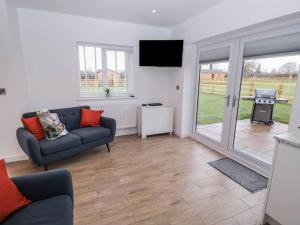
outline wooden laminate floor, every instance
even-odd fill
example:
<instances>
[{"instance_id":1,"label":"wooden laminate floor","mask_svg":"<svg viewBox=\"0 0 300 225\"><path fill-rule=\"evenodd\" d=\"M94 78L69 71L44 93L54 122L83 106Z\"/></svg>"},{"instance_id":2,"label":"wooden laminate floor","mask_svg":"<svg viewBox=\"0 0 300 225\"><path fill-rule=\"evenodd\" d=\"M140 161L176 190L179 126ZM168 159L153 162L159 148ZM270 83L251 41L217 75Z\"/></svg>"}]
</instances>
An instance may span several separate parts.
<instances>
[{"instance_id":1,"label":"wooden laminate floor","mask_svg":"<svg viewBox=\"0 0 300 225\"><path fill-rule=\"evenodd\" d=\"M111 153L107 152L105 147L100 147L103 151L92 151L50 166L50 169L59 168L66 168L72 172L75 198L74 220L76 225L257 225L259 220L265 195L265 191L252 194L207 164L207 162L224 157L190 138L183 139L173 136L164 135L151 137L142 140L135 136L129 136L117 137L116 141L111 145ZM35 167L30 161L23 161L8 164L9 175L16 176L37 172L43 169Z\"/></svg>"}]
</instances>

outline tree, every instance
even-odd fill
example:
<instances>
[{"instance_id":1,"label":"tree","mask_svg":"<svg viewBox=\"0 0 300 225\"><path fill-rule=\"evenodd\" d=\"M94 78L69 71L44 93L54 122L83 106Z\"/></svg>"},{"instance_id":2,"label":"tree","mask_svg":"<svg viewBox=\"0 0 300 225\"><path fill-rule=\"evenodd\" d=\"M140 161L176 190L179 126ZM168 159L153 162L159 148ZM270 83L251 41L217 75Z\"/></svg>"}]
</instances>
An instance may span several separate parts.
<instances>
[{"instance_id":1,"label":"tree","mask_svg":"<svg viewBox=\"0 0 300 225\"><path fill-rule=\"evenodd\" d=\"M257 64L255 72L257 73L261 73L261 64L259 64L261 63Z\"/></svg>"},{"instance_id":2,"label":"tree","mask_svg":"<svg viewBox=\"0 0 300 225\"><path fill-rule=\"evenodd\" d=\"M252 75L256 72L258 64L255 60L250 60L252 61L246 61L244 65L244 71L245 75Z\"/></svg>"},{"instance_id":3,"label":"tree","mask_svg":"<svg viewBox=\"0 0 300 225\"><path fill-rule=\"evenodd\" d=\"M293 74L297 72L297 63L293 62L289 62L284 64L279 68L279 72L285 74L289 75Z\"/></svg>"},{"instance_id":4,"label":"tree","mask_svg":"<svg viewBox=\"0 0 300 225\"><path fill-rule=\"evenodd\" d=\"M275 68L273 68L271 72L272 76L273 75L277 74L277 69Z\"/></svg>"}]
</instances>

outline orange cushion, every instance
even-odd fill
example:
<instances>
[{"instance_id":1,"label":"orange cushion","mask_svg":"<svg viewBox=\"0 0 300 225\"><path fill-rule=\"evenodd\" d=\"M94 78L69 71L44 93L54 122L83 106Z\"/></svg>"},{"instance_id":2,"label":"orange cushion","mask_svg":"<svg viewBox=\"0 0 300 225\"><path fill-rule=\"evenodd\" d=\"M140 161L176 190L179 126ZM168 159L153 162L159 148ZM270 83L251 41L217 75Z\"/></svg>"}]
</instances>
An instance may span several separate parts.
<instances>
[{"instance_id":1,"label":"orange cushion","mask_svg":"<svg viewBox=\"0 0 300 225\"><path fill-rule=\"evenodd\" d=\"M102 110L99 111L95 110L91 110L82 108L81 111L81 117L80 126L83 127L95 127L100 126L101 122L101 116L103 112Z\"/></svg>"},{"instance_id":2,"label":"orange cushion","mask_svg":"<svg viewBox=\"0 0 300 225\"><path fill-rule=\"evenodd\" d=\"M31 203L32 202L22 195L16 186L11 180L8 176L7 171L5 166L5 162L2 158L2 160L0 160L0 223L4 221L10 214L23 207Z\"/></svg>"},{"instance_id":3,"label":"orange cushion","mask_svg":"<svg viewBox=\"0 0 300 225\"><path fill-rule=\"evenodd\" d=\"M36 115L35 117L27 118L23 118L21 119L24 126L27 130L31 133L39 140L45 138L44 132L41 124L38 117Z\"/></svg>"}]
</instances>

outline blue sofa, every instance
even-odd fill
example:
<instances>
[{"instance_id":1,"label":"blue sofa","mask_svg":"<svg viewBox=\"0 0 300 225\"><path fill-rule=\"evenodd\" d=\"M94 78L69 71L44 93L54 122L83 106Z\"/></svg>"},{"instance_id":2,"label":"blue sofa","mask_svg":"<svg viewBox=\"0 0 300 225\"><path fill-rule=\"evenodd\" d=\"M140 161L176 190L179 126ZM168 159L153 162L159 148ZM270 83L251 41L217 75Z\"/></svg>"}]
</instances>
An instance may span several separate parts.
<instances>
[{"instance_id":1,"label":"blue sofa","mask_svg":"<svg viewBox=\"0 0 300 225\"><path fill-rule=\"evenodd\" d=\"M48 170L48 165L55 162L65 159L77 154L96 147L106 144L108 151L110 151L109 144L114 140L116 129L116 123L114 119L105 117L101 117L101 127L80 127L81 109L85 108L89 109L89 106L81 106L79 107L66 108L60 109L50 110L50 112L57 113L61 122L65 124L68 134L59 138L52 140L38 140L29 132L24 128L18 128L16 133L18 142L23 151L39 166L44 166L45 170ZM24 113L22 118L28 118L36 116L36 112Z\"/></svg>"},{"instance_id":2,"label":"blue sofa","mask_svg":"<svg viewBox=\"0 0 300 225\"><path fill-rule=\"evenodd\" d=\"M51 170L53 171L44 172L26 176L13 178L12 179L22 194L32 201L32 203L17 211L8 217L1 225L73 225L73 194L72 179L70 173L65 170Z\"/></svg>"}]
</instances>

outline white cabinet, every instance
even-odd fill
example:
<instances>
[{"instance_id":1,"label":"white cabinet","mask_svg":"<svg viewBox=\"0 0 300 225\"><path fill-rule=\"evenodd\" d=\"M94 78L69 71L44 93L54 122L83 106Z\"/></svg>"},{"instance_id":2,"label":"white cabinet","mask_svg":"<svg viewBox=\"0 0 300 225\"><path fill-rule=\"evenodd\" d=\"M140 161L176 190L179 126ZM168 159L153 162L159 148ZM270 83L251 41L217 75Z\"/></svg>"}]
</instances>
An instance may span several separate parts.
<instances>
[{"instance_id":1,"label":"white cabinet","mask_svg":"<svg viewBox=\"0 0 300 225\"><path fill-rule=\"evenodd\" d=\"M277 141L273 161L272 174L269 183L268 191L266 199L264 219L264 223L268 223L271 225L300 225L300 161L300 132L298 133L289 133L275 137Z\"/></svg>"},{"instance_id":2,"label":"white cabinet","mask_svg":"<svg viewBox=\"0 0 300 225\"><path fill-rule=\"evenodd\" d=\"M138 133L142 138L146 138L149 135L159 134L162 133L168 133L172 134L173 130L173 107L168 105L164 105L162 106L138 106Z\"/></svg>"}]
</instances>

